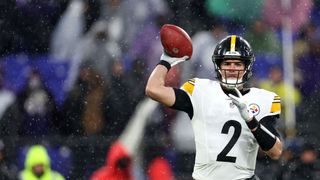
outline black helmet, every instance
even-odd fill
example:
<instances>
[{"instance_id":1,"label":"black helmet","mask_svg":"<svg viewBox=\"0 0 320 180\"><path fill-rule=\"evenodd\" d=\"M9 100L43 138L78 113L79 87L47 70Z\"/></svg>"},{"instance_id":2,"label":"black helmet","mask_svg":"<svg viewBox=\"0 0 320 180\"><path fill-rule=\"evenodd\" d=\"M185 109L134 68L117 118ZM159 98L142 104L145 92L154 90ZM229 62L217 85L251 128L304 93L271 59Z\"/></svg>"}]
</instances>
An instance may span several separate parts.
<instances>
[{"instance_id":1,"label":"black helmet","mask_svg":"<svg viewBox=\"0 0 320 180\"><path fill-rule=\"evenodd\" d=\"M252 74L252 69L253 63L255 60L250 44L244 39L240 36L234 35L230 35L225 38L219 42L214 51L212 58L213 63L215 67L217 78L220 82L231 87L236 87L245 83L248 81ZM222 73L221 69L220 68L221 63L223 60L227 60L229 59L236 60L240 60L244 62L245 66L245 72L242 78L243 79L237 79L237 81L235 82L228 82L227 80L223 80L221 73Z\"/></svg>"}]
</instances>

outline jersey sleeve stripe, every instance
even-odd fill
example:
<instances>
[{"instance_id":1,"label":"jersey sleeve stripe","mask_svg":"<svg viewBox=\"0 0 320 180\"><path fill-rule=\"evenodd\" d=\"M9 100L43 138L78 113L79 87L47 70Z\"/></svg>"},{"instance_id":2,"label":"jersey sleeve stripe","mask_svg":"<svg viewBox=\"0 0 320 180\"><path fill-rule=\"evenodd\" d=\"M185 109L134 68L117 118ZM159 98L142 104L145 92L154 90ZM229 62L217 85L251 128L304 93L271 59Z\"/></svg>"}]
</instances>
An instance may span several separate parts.
<instances>
[{"instance_id":1,"label":"jersey sleeve stripe","mask_svg":"<svg viewBox=\"0 0 320 180\"><path fill-rule=\"evenodd\" d=\"M280 96L276 96L275 95L274 100L280 100L281 99Z\"/></svg>"},{"instance_id":2,"label":"jersey sleeve stripe","mask_svg":"<svg viewBox=\"0 0 320 180\"><path fill-rule=\"evenodd\" d=\"M278 102L272 102L271 108L270 112L273 113L282 111L281 110L281 105L280 101Z\"/></svg>"},{"instance_id":3,"label":"jersey sleeve stripe","mask_svg":"<svg viewBox=\"0 0 320 180\"><path fill-rule=\"evenodd\" d=\"M195 81L196 80L193 79L189 80L190 81L184 83L181 87L181 89L182 89L188 93L190 95L194 94L193 93L194 88L195 84L194 86Z\"/></svg>"},{"instance_id":4,"label":"jersey sleeve stripe","mask_svg":"<svg viewBox=\"0 0 320 180\"><path fill-rule=\"evenodd\" d=\"M188 82L194 85L195 81L195 79L192 79L188 80Z\"/></svg>"}]
</instances>

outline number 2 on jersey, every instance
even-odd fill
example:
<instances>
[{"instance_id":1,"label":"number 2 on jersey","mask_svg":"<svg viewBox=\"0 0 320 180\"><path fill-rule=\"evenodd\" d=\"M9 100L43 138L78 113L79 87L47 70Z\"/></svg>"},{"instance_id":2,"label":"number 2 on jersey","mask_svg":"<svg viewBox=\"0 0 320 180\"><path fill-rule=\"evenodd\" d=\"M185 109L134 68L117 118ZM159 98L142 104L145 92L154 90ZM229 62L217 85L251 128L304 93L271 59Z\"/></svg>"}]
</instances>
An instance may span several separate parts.
<instances>
[{"instance_id":1,"label":"number 2 on jersey","mask_svg":"<svg viewBox=\"0 0 320 180\"><path fill-rule=\"evenodd\" d=\"M238 122L234 120L230 120L226 122L223 127L221 133L226 134L228 134L230 127L232 127L234 128L234 132L232 136L232 137L228 143L224 148L218 155L217 157L217 161L230 162L235 163L236 161L236 157L231 156L227 156L227 155L233 147L239 138L241 133L241 124Z\"/></svg>"}]
</instances>

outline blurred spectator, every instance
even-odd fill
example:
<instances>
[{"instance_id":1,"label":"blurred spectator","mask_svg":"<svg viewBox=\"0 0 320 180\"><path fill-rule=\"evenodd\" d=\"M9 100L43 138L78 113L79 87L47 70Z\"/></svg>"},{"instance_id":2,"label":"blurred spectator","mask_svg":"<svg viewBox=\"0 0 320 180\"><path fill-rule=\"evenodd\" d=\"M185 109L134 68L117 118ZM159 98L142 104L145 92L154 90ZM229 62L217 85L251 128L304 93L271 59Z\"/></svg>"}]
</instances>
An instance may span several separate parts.
<instances>
[{"instance_id":1,"label":"blurred spectator","mask_svg":"<svg viewBox=\"0 0 320 180\"><path fill-rule=\"evenodd\" d=\"M98 21L93 24L91 29L87 33L81 43L77 52L75 52L77 57L79 58L81 64L85 63L89 63L102 75L104 79L108 81L111 73L111 67L113 61L119 59L121 56L121 51L119 45L115 42L111 40L107 31L108 26L105 21Z\"/></svg>"},{"instance_id":2,"label":"blurred spectator","mask_svg":"<svg viewBox=\"0 0 320 180\"><path fill-rule=\"evenodd\" d=\"M34 145L29 148L29 149L26 156L24 169L19 173L20 180L42 180L47 179L64 180L65 178L58 172L51 169L51 161L47 151L45 147L41 145Z\"/></svg>"},{"instance_id":3,"label":"blurred spectator","mask_svg":"<svg viewBox=\"0 0 320 180\"><path fill-rule=\"evenodd\" d=\"M106 83L100 73L94 68L92 68L91 64L84 64L80 69L78 80L77 84L74 87L68 94L66 99L63 105L61 113L64 116L60 117L63 119L60 124L61 128L61 133L65 135L91 135L98 134L102 133L105 127L106 127L107 119L105 115L106 108L107 107L103 106L104 98L108 92L106 89Z\"/></svg>"},{"instance_id":4,"label":"blurred spectator","mask_svg":"<svg viewBox=\"0 0 320 180\"><path fill-rule=\"evenodd\" d=\"M70 174L74 173L74 169L73 158L72 160L73 153L70 149L69 147L65 146L58 145L54 145L50 142L42 138L38 138L33 141L26 144L17 148L14 154L16 158L13 160L20 170L24 168L25 160L31 145L30 144L34 145L35 144L40 144L45 147L47 153L50 158L50 165L51 169L57 171L63 176L67 178L70 178Z\"/></svg>"},{"instance_id":5,"label":"blurred spectator","mask_svg":"<svg viewBox=\"0 0 320 180\"><path fill-rule=\"evenodd\" d=\"M51 42L50 47L50 55L59 60L71 61L70 66L69 74L65 82L64 91L69 92L75 84L81 63L85 60L89 60L98 62L101 61L101 57L95 60L92 53L97 53L97 51L99 55L106 53L104 48L108 47L107 46L107 37L103 36L99 38L97 30L102 31L105 29L101 29L101 24L99 29L96 28L97 24L100 24L95 22L99 21L101 13L101 1L91 0L72 0L67 2L69 3L66 9L62 15L50 38ZM105 63L100 66L101 68L105 68ZM94 48L101 48L98 50ZM100 43L95 41L101 41ZM105 61L102 59L102 63Z\"/></svg>"},{"instance_id":6,"label":"blurred spectator","mask_svg":"<svg viewBox=\"0 0 320 180\"><path fill-rule=\"evenodd\" d=\"M68 114L64 117L65 119L64 132L67 134L84 134L88 135L93 134L103 134L112 135L121 133L139 100L139 97L134 97L131 91L131 88L139 88L136 86L130 87L128 80L135 80L129 83L137 82L138 85L142 80L132 76L130 78L124 71L124 67L122 61L114 61L110 63L110 75L109 80L106 81L100 73L91 62L86 62L82 67L79 76L79 83L69 94L62 110L63 114ZM139 92L143 92L141 88Z\"/></svg>"},{"instance_id":7,"label":"blurred spectator","mask_svg":"<svg viewBox=\"0 0 320 180\"><path fill-rule=\"evenodd\" d=\"M269 90L274 92L280 96L285 103L286 99L286 93L290 92L294 94L293 95L291 101L292 102L294 102L296 106L299 106L301 101L301 95L300 91L296 88L295 87L291 87L284 82L283 79L283 71L280 67L276 66L273 66L269 68L269 78L267 79L261 80L259 87L264 89ZM285 107L282 107L283 111L285 111Z\"/></svg>"},{"instance_id":8,"label":"blurred spectator","mask_svg":"<svg viewBox=\"0 0 320 180\"><path fill-rule=\"evenodd\" d=\"M125 25L124 18L125 12L122 12L121 8L123 8L123 5L124 1L122 0L102 0L101 13L101 17L106 23L108 27L108 28L106 33L109 34L111 40L116 42L122 45L120 42L122 37L124 34ZM134 16L133 13L132 16ZM125 29L128 30L130 29Z\"/></svg>"},{"instance_id":9,"label":"blurred spectator","mask_svg":"<svg viewBox=\"0 0 320 180\"><path fill-rule=\"evenodd\" d=\"M298 63L298 60L301 55L311 52L310 51L308 42L316 37L319 32L319 31L316 24L314 22L310 22L306 24L299 30L297 37L297 38L294 42L294 55L293 53L294 57L295 63Z\"/></svg>"},{"instance_id":10,"label":"blurred spectator","mask_svg":"<svg viewBox=\"0 0 320 180\"><path fill-rule=\"evenodd\" d=\"M131 96L131 89L139 87L129 87L128 79L130 79L124 70L124 63L120 60L118 61L114 61L111 65L111 75L109 85L108 83L106 98L104 102L103 106L107 109L105 114L108 120L108 123L105 130L108 135L120 134L123 130L131 116L135 108L137 101L136 97ZM142 91L144 89L139 89Z\"/></svg>"},{"instance_id":11,"label":"blurred spectator","mask_svg":"<svg viewBox=\"0 0 320 180\"><path fill-rule=\"evenodd\" d=\"M10 165L9 166L8 160L10 159L7 159L5 148L6 148L4 143L0 138L0 180L14 180L18 179L17 174L17 167Z\"/></svg>"},{"instance_id":12,"label":"blurred spectator","mask_svg":"<svg viewBox=\"0 0 320 180\"><path fill-rule=\"evenodd\" d=\"M76 46L72 57L71 67L68 79L66 81L66 91L70 91L74 83L77 75L79 71L79 67L83 64L89 64L99 72L102 76L104 80L109 81L111 72L111 66L113 61L121 58L122 54L121 50L119 46L116 42L111 39L107 31L108 26L106 21L100 20L95 22L90 29Z\"/></svg>"},{"instance_id":13,"label":"blurred spectator","mask_svg":"<svg viewBox=\"0 0 320 180\"><path fill-rule=\"evenodd\" d=\"M245 38L250 42L255 54L268 53L270 53L281 54L282 50L281 47L281 43L276 34L274 31L272 31L268 24L261 19L258 19L253 22L252 23L250 27L244 34L244 38Z\"/></svg>"},{"instance_id":14,"label":"blurred spectator","mask_svg":"<svg viewBox=\"0 0 320 180\"><path fill-rule=\"evenodd\" d=\"M306 143L303 147L297 159L294 159L289 162L284 166L282 168L279 174L276 178L278 180L303 180L301 179L308 180L314 180L319 179L320 175L319 173L320 171L319 166L318 153L316 149L310 144Z\"/></svg>"},{"instance_id":15,"label":"blurred spectator","mask_svg":"<svg viewBox=\"0 0 320 180\"><path fill-rule=\"evenodd\" d=\"M75 46L79 43L81 39L84 35L85 29L85 11L86 5L85 1L81 0L70 0L67 9L63 13L60 18L51 35L50 42L50 54L57 59L67 60L71 60L75 50Z\"/></svg>"},{"instance_id":16,"label":"blurred spectator","mask_svg":"<svg viewBox=\"0 0 320 180\"><path fill-rule=\"evenodd\" d=\"M19 108L20 114L21 112L22 122L18 132L22 135L32 136L36 137L39 136L55 134L57 131L58 116L57 118L58 113L56 105L52 95L49 90L45 87L45 83L42 79L40 75L36 70L32 70L29 75L27 83L24 89L20 92L18 96Z\"/></svg>"},{"instance_id":17,"label":"blurred spectator","mask_svg":"<svg viewBox=\"0 0 320 180\"><path fill-rule=\"evenodd\" d=\"M147 174L148 180L173 180L175 179L173 174L171 166L167 160L165 158L158 156L159 157L155 157L150 163L148 167Z\"/></svg>"},{"instance_id":18,"label":"blurred spectator","mask_svg":"<svg viewBox=\"0 0 320 180\"><path fill-rule=\"evenodd\" d=\"M137 157L139 153L139 147L143 137L148 118L157 106L157 103L151 99L145 98L137 107L135 112L124 130L120 135L118 139L115 140L110 147L107 156L105 163L102 167L95 171L90 178L92 180L130 180L135 179L133 173L133 168L134 162Z\"/></svg>"},{"instance_id":19,"label":"blurred spectator","mask_svg":"<svg viewBox=\"0 0 320 180\"><path fill-rule=\"evenodd\" d=\"M133 180L132 163L132 159L125 148L123 146L121 142L114 142L109 149L108 154L105 161L105 165L104 166L100 168L92 174L91 180L107 180L105 179L112 180Z\"/></svg>"},{"instance_id":20,"label":"blurred spectator","mask_svg":"<svg viewBox=\"0 0 320 180\"><path fill-rule=\"evenodd\" d=\"M283 150L282 156L279 162L281 166L283 166L287 164L295 159L296 159L299 157L299 153L300 153L305 142L305 139L304 139L300 137L294 137L296 138L291 138L286 140L285 143L284 152Z\"/></svg>"},{"instance_id":21,"label":"blurred spectator","mask_svg":"<svg viewBox=\"0 0 320 180\"><path fill-rule=\"evenodd\" d=\"M316 80L320 77L318 75L320 67L320 58L319 60L320 52L320 35L317 33L315 33L315 36L308 40L308 47L309 51L302 54L298 60L297 65L298 70L301 72L302 78L302 82L300 82L298 86L304 98L305 97L310 97L312 93L313 93L318 89L320 89L320 83Z\"/></svg>"},{"instance_id":22,"label":"blurred spectator","mask_svg":"<svg viewBox=\"0 0 320 180\"><path fill-rule=\"evenodd\" d=\"M90 61L84 63L80 70L78 83L69 93L65 102L64 103L62 111L64 121L62 130L63 134L72 135L91 135L98 134L111 135L120 134L124 128L133 112L136 105L141 99L143 95L144 80L139 78L139 69L133 69L129 74L125 74L123 62L119 60L110 62L110 76L107 81L104 78L96 68L97 64L92 65Z\"/></svg>"}]
</instances>

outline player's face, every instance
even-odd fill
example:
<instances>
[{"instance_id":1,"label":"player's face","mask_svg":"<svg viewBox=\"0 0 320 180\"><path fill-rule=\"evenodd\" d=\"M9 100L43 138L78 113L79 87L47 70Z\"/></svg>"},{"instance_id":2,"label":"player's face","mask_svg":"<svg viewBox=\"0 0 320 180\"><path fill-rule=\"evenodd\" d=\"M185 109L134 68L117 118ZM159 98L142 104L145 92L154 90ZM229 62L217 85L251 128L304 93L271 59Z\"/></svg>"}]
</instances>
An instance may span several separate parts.
<instances>
[{"instance_id":1,"label":"player's face","mask_svg":"<svg viewBox=\"0 0 320 180\"><path fill-rule=\"evenodd\" d=\"M222 72L221 73L223 79L241 79L243 77L245 70L245 65L242 61L238 60L225 60L221 63L220 68Z\"/></svg>"}]
</instances>

